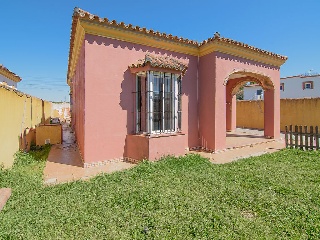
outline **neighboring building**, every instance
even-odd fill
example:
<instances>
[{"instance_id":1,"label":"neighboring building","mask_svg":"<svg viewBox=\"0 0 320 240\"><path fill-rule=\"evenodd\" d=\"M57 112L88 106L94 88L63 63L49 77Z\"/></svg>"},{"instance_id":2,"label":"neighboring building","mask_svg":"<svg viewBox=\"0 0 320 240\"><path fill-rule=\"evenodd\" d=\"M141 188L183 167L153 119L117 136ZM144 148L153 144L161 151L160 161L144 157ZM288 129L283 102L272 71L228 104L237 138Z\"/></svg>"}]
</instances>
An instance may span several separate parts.
<instances>
[{"instance_id":1,"label":"neighboring building","mask_svg":"<svg viewBox=\"0 0 320 240\"><path fill-rule=\"evenodd\" d=\"M59 118L60 121L69 121L70 119L70 103L66 102L53 102L52 104L52 108L51 117L54 118Z\"/></svg>"},{"instance_id":2,"label":"neighboring building","mask_svg":"<svg viewBox=\"0 0 320 240\"><path fill-rule=\"evenodd\" d=\"M258 84L248 84L250 85L245 85L243 89L243 100L259 100L263 99L263 91L260 85Z\"/></svg>"},{"instance_id":3,"label":"neighboring building","mask_svg":"<svg viewBox=\"0 0 320 240\"><path fill-rule=\"evenodd\" d=\"M21 81L21 78L17 75L9 70L7 68L0 64L0 85L5 85L13 88L17 88L17 83Z\"/></svg>"},{"instance_id":4,"label":"neighboring building","mask_svg":"<svg viewBox=\"0 0 320 240\"><path fill-rule=\"evenodd\" d=\"M258 82L265 91L265 136L277 138L280 136L280 66L286 61L287 57L259 49L221 36L217 33L211 38L200 43L159 32L106 19L76 8L73 15L71 33L67 81L70 87L72 126L75 131L77 141L85 166L115 159L139 160L144 159L154 160L166 155L184 155L185 149L198 148L214 151L226 148L226 131L235 129L236 111L236 93L248 80Z\"/></svg>"},{"instance_id":5,"label":"neighboring building","mask_svg":"<svg viewBox=\"0 0 320 240\"><path fill-rule=\"evenodd\" d=\"M280 81L280 97L283 98L307 98L320 97L320 75L314 75L312 76L296 76L281 78Z\"/></svg>"},{"instance_id":6,"label":"neighboring building","mask_svg":"<svg viewBox=\"0 0 320 240\"><path fill-rule=\"evenodd\" d=\"M320 97L320 74L314 75L305 75L285 77L280 79L280 99L289 98L311 98ZM261 87L257 84L252 84L244 86L244 100L254 100L263 99L263 91Z\"/></svg>"}]
</instances>

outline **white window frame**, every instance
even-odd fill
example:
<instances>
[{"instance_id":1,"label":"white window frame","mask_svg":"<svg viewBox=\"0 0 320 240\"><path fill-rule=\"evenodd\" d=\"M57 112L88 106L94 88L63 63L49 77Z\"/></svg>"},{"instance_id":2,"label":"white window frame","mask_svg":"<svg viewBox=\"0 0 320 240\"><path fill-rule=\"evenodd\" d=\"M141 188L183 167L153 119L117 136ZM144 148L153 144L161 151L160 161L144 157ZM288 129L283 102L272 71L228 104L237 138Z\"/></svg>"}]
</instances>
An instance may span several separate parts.
<instances>
[{"instance_id":1,"label":"white window frame","mask_svg":"<svg viewBox=\"0 0 320 240\"><path fill-rule=\"evenodd\" d=\"M146 74L147 79L146 84L146 96L145 94L146 100L146 132L149 134L154 134L171 133L179 131L178 126L178 79L180 75L175 73L156 71L147 71ZM172 102L172 109L173 115L170 120L172 121L171 126L172 129L168 129L164 130L165 128L165 113L164 115L165 105L164 103L165 99L165 85L164 87L165 82L163 79L162 84L162 110L161 108L162 116L162 130L153 130L153 105L154 91L153 93L154 87L154 74L155 72L160 74L160 78L165 78L165 74L171 74L171 80ZM138 77L136 77L136 92L138 92ZM138 104L138 102L136 105L136 111L138 115ZM136 103L138 100L138 96L136 96ZM136 131L138 134L138 127L136 127ZM137 115L136 120L138 122L138 117Z\"/></svg>"},{"instance_id":2,"label":"white window frame","mask_svg":"<svg viewBox=\"0 0 320 240\"><path fill-rule=\"evenodd\" d=\"M312 89L312 84L310 82L306 82L305 84L304 82L304 89ZM308 86L310 87L307 87Z\"/></svg>"},{"instance_id":3,"label":"white window frame","mask_svg":"<svg viewBox=\"0 0 320 240\"><path fill-rule=\"evenodd\" d=\"M284 91L284 83L281 83L280 86L280 91Z\"/></svg>"}]
</instances>

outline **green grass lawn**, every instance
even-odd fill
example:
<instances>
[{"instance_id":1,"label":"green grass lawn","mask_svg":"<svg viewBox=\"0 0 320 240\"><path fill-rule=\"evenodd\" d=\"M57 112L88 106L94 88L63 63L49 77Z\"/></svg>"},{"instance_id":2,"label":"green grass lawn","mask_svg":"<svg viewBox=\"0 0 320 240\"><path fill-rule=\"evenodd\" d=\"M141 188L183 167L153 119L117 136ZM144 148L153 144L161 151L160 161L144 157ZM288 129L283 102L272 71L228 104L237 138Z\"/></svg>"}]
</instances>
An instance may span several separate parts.
<instances>
[{"instance_id":1,"label":"green grass lawn","mask_svg":"<svg viewBox=\"0 0 320 240\"><path fill-rule=\"evenodd\" d=\"M144 162L129 170L108 175L101 175L90 180L46 187L42 185L42 170L49 148L45 148L41 151L28 154L20 154L13 170L0 170L0 187L12 187L13 194L0 214L0 238L5 239L320 239L320 152L285 150L272 154L254 157L223 165L213 165L208 160L195 155L178 158L170 158L154 163Z\"/></svg>"}]
</instances>

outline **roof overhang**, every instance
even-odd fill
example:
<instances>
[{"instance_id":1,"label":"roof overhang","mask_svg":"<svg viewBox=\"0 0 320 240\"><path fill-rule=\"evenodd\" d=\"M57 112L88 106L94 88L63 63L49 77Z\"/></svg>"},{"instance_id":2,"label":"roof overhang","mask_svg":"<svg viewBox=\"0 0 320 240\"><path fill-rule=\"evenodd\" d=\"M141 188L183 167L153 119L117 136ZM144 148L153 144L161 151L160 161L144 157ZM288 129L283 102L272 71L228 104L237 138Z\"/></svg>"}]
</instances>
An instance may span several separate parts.
<instances>
[{"instance_id":1,"label":"roof overhang","mask_svg":"<svg viewBox=\"0 0 320 240\"><path fill-rule=\"evenodd\" d=\"M144 71L147 69L151 70L151 68L164 70L167 71L177 73L181 73L184 75L188 67L188 63L186 62L170 56L155 55L153 54L147 53L144 59L139 60L135 63L129 65L129 67L133 73L136 72Z\"/></svg>"},{"instance_id":2,"label":"roof overhang","mask_svg":"<svg viewBox=\"0 0 320 240\"><path fill-rule=\"evenodd\" d=\"M274 66L279 67L287 61L287 57L276 54L263 50L235 41L225 38L216 37L211 40L200 46L199 51L199 56L203 56L213 52L218 52L228 54L234 56L239 57L258 62Z\"/></svg>"},{"instance_id":3,"label":"roof overhang","mask_svg":"<svg viewBox=\"0 0 320 240\"><path fill-rule=\"evenodd\" d=\"M78 8L75 8L72 20L72 24L70 42L69 58L67 79L67 83L71 85L71 80L74 75L76 66L84 39L85 34L89 34L142 45L189 55L201 57L214 52L219 52L274 66L279 67L287 60L287 57L253 47L246 44L222 37L216 33L214 37L199 43L195 41L152 30L148 30L137 26L127 25L122 22L119 23L114 20L109 20L106 18L101 18Z\"/></svg>"}]
</instances>

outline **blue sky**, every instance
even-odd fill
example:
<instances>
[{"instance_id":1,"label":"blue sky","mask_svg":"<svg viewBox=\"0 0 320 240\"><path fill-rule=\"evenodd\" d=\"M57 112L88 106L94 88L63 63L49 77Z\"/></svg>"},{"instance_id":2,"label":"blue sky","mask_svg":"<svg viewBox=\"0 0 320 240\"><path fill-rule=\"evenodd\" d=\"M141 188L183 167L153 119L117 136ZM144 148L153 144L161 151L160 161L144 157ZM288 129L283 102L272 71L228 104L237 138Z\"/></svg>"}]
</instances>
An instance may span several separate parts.
<instances>
[{"instance_id":1,"label":"blue sky","mask_svg":"<svg viewBox=\"0 0 320 240\"><path fill-rule=\"evenodd\" d=\"M68 100L69 89L66 83L71 22L73 10L76 6L99 16L168 33L190 39L200 41L212 37L215 32L220 32L221 36L229 38L249 44L262 49L288 56L288 61L281 67L281 77L303 74L309 71L320 72L320 0L264 0L233 0L225 1L205 0L199 1L185 0L137 1L81 0L1 0L0 63L24 79L17 86L22 91L47 100L56 101Z\"/></svg>"}]
</instances>

